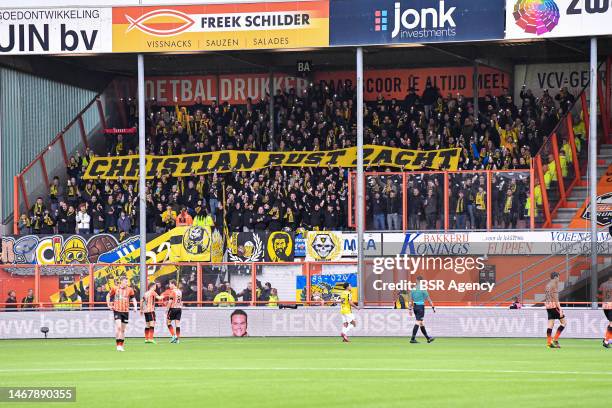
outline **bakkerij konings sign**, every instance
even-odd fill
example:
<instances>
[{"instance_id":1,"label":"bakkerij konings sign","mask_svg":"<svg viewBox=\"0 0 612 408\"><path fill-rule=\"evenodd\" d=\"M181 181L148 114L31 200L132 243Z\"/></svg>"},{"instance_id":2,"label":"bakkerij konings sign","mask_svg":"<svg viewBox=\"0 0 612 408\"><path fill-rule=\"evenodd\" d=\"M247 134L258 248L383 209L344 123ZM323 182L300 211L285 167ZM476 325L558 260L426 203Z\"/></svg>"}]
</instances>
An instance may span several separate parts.
<instances>
[{"instance_id":1,"label":"bakkerij konings sign","mask_svg":"<svg viewBox=\"0 0 612 408\"><path fill-rule=\"evenodd\" d=\"M89 8L63 7L61 8L37 9L0 9L0 55L31 54L99 53L112 52L111 9L94 7Z\"/></svg>"},{"instance_id":2,"label":"bakkerij konings sign","mask_svg":"<svg viewBox=\"0 0 612 408\"><path fill-rule=\"evenodd\" d=\"M329 7L328 0L266 2L214 4L183 6L136 7L114 7L112 20L113 44L113 52L156 52L179 51L264 49L315 47L324 47L329 45Z\"/></svg>"},{"instance_id":3,"label":"bakkerij konings sign","mask_svg":"<svg viewBox=\"0 0 612 408\"><path fill-rule=\"evenodd\" d=\"M506 39L522 39L583 36L608 35L612 34L612 2L608 0L506 0Z\"/></svg>"},{"instance_id":4,"label":"bakkerij konings sign","mask_svg":"<svg viewBox=\"0 0 612 408\"><path fill-rule=\"evenodd\" d=\"M330 0L330 46L351 45L367 45L405 43L421 43L502 39L504 35L504 0L380 0L376 1L364 0Z\"/></svg>"}]
</instances>

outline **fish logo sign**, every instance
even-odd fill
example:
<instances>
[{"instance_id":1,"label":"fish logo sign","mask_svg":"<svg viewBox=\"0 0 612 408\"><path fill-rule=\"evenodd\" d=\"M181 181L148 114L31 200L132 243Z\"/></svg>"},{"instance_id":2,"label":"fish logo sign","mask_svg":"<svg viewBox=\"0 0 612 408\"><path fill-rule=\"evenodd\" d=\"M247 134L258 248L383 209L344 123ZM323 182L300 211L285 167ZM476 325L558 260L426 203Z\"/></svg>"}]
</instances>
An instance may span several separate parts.
<instances>
[{"instance_id":1,"label":"fish logo sign","mask_svg":"<svg viewBox=\"0 0 612 408\"><path fill-rule=\"evenodd\" d=\"M136 19L126 14L125 16L130 24L125 32L127 33L131 31L137 29L145 33L160 37L174 36L188 29L196 23L189 15L175 10L165 9L160 9L149 12Z\"/></svg>"}]
</instances>

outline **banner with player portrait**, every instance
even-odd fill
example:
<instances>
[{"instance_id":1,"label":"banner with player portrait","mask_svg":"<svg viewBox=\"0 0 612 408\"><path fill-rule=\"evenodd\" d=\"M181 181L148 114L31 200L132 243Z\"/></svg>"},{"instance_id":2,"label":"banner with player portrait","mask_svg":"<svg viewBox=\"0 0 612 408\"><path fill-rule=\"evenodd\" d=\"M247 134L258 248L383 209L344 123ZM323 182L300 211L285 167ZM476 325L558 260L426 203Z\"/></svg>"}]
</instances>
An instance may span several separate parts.
<instances>
[{"instance_id":1,"label":"banner with player portrait","mask_svg":"<svg viewBox=\"0 0 612 408\"><path fill-rule=\"evenodd\" d=\"M267 241L265 257L266 262L294 262L294 251L295 241L293 232L277 231L275 232L271 232L267 237Z\"/></svg>"},{"instance_id":2,"label":"banner with player portrait","mask_svg":"<svg viewBox=\"0 0 612 408\"><path fill-rule=\"evenodd\" d=\"M174 177L185 177L215 173L225 173L233 171L252 171L273 166L292 167L330 167L352 168L356 167L357 147L327 151L295 152L222 151L182 155L160 156L146 156L146 179L152 179L161 174L168 174ZM425 151L410 150L371 145L364 145L364 165L391 167L406 170L457 170L461 149L455 148ZM116 180L120 178L126 180L138 180L139 159L137 155L113 157L95 157L90 161L83 177L86 180L98 179L107 180Z\"/></svg>"}]
</instances>

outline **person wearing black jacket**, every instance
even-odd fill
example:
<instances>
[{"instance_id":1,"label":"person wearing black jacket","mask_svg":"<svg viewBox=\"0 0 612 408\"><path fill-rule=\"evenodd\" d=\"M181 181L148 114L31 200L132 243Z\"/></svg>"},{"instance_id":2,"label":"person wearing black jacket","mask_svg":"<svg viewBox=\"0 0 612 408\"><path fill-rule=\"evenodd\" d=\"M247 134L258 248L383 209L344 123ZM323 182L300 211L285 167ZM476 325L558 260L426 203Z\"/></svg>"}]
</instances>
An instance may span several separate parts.
<instances>
[{"instance_id":1,"label":"person wearing black jacket","mask_svg":"<svg viewBox=\"0 0 612 408\"><path fill-rule=\"evenodd\" d=\"M326 209L323 213L324 223L324 229L329 231L333 231L337 228L339 221L338 214L335 210L333 205L329 204Z\"/></svg>"},{"instance_id":2,"label":"person wearing black jacket","mask_svg":"<svg viewBox=\"0 0 612 408\"><path fill-rule=\"evenodd\" d=\"M266 214L265 215L264 208L260 206L257 213L254 218L253 225L254 230L257 231L261 232L266 231L269 222L269 218Z\"/></svg>"},{"instance_id":3,"label":"person wearing black jacket","mask_svg":"<svg viewBox=\"0 0 612 408\"><path fill-rule=\"evenodd\" d=\"M430 189L429 188L427 197L423 203L426 220L427 225L427 229L432 230L436 229L438 213L438 202L437 198L434 194L434 190Z\"/></svg>"},{"instance_id":4,"label":"person wearing black jacket","mask_svg":"<svg viewBox=\"0 0 612 408\"><path fill-rule=\"evenodd\" d=\"M431 82L428 78L426 85L426 87L424 91L421 99L424 106L425 114L428 120L431 116L432 108L439 96L439 92L437 88L433 87Z\"/></svg>"},{"instance_id":5,"label":"person wearing black jacket","mask_svg":"<svg viewBox=\"0 0 612 408\"><path fill-rule=\"evenodd\" d=\"M66 202L61 201L55 217L57 225L58 233L61 234L68 234L69 232L67 223L68 219L67 212L68 214L68 208Z\"/></svg>"},{"instance_id":6,"label":"person wearing black jacket","mask_svg":"<svg viewBox=\"0 0 612 408\"><path fill-rule=\"evenodd\" d=\"M101 203L97 203L92 209L91 214L91 224L94 235L104 231L105 225L104 216L105 218L104 207Z\"/></svg>"},{"instance_id":7,"label":"person wearing black jacket","mask_svg":"<svg viewBox=\"0 0 612 408\"><path fill-rule=\"evenodd\" d=\"M213 302L217 293L215 290L214 286L212 283L208 283L208 285L203 289L202 294L202 301L207 302L209 302L204 304L205 307L209 307L213 306Z\"/></svg>"},{"instance_id":8,"label":"person wearing black jacket","mask_svg":"<svg viewBox=\"0 0 612 408\"><path fill-rule=\"evenodd\" d=\"M28 289L27 295L23 298L22 297L21 306L21 310L35 309L34 302L35 301L33 289Z\"/></svg>"},{"instance_id":9,"label":"person wearing black jacket","mask_svg":"<svg viewBox=\"0 0 612 408\"><path fill-rule=\"evenodd\" d=\"M420 194L419 189L415 187L412 194L408 200L408 219L409 229L413 231L420 229L420 223L421 217L423 213L423 200Z\"/></svg>"},{"instance_id":10,"label":"person wearing black jacket","mask_svg":"<svg viewBox=\"0 0 612 408\"><path fill-rule=\"evenodd\" d=\"M229 230L232 232L241 232L243 223L243 213L241 207L241 203L236 201L234 208L230 211L229 216L228 225L229 223Z\"/></svg>"},{"instance_id":11,"label":"person wearing black jacket","mask_svg":"<svg viewBox=\"0 0 612 408\"><path fill-rule=\"evenodd\" d=\"M156 208L155 215L155 232L159 234L164 232L166 228L166 224L163 219L163 212L164 212L162 203L158 203Z\"/></svg>"},{"instance_id":12,"label":"person wearing black jacket","mask_svg":"<svg viewBox=\"0 0 612 408\"><path fill-rule=\"evenodd\" d=\"M112 196L109 196L106 205L104 206L105 220L105 231L111 233L116 232L117 216L117 211Z\"/></svg>"},{"instance_id":13,"label":"person wearing black jacket","mask_svg":"<svg viewBox=\"0 0 612 408\"><path fill-rule=\"evenodd\" d=\"M250 304L251 300L253 300L253 296L252 283L248 282L247 286L244 290L237 294L237 297L242 298L243 302L244 302L243 305L246 305Z\"/></svg>"},{"instance_id":14,"label":"person wearing black jacket","mask_svg":"<svg viewBox=\"0 0 612 408\"><path fill-rule=\"evenodd\" d=\"M255 214L253 210L253 205L254 204L250 203L244 207L242 222L243 224L243 229L244 231L248 231L253 230L253 223L255 218Z\"/></svg>"},{"instance_id":15,"label":"person wearing black jacket","mask_svg":"<svg viewBox=\"0 0 612 408\"><path fill-rule=\"evenodd\" d=\"M504 228L508 229L512 225L512 229L516 229L519 209L519 206L517 194L514 194L511 188L508 188L506 192L506 196L504 201L503 212Z\"/></svg>"},{"instance_id":16,"label":"person wearing black jacket","mask_svg":"<svg viewBox=\"0 0 612 408\"><path fill-rule=\"evenodd\" d=\"M261 291L260 298L259 300L263 302L268 302L270 297L272 287L270 282L266 282L263 287Z\"/></svg>"},{"instance_id":17,"label":"person wearing black jacket","mask_svg":"<svg viewBox=\"0 0 612 408\"><path fill-rule=\"evenodd\" d=\"M320 208L318 204L315 204L313 209L310 213L310 227L314 230L320 230L323 224L322 213Z\"/></svg>"},{"instance_id":18,"label":"person wearing black jacket","mask_svg":"<svg viewBox=\"0 0 612 408\"><path fill-rule=\"evenodd\" d=\"M386 199L386 203L387 225L388 229L394 231L398 231L402 229L400 221L400 216L401 202L399 198L394 191L390 191L389 195Z\"/></svg>"},{"instance_id":19,"label":"person wearing black jacket","mask_svg":"<svg viewBox=\"0 0 612 408\"><path fill-rule=\"evenodd\" d=\"M270 220L268 227L268 231L279 231L282 229L282 225L281 212L278 206L276 205L275 204L269 212Z\"/></svg>"},{"instance_id":20,"label":"person wearing black jacket","mask_svg":"<svg viewBox=\"0 0 612 408\"><path fill-rule=\"evenodd\" d=\"M43 216L41 232L43 234L52 234L55 225L55 221L51 215L49 210L45 210Z\"/></svg>"},{"instance_id":21,"label":"person wearing black jacket","mask_svg":"<svg viewBox=\"0 0 612 408\"><path fill-rule=\"evenodd\" d=\"M157 209L154 203L150 194L147 194L147 198L146 201L147 205L146 216L146 229L147 233L153 233L155 230L155 223L157 215Z\"/></svg>"},{"instance_id":22,"label":"person wearing black jacket","mask_svg":"<svg viewBox=\"0 0 612 408\"><path fill-rule=\"evenodd\" d=\"M16 293L13 289L8 292L8 296L4 303L6 304L5 307L5 311L7 312L12 311L16 311L17 309L17 302Z\"/></svg>"},{"instance_id":23,"label":"person wearing black jacket","mask_svg":"<svg viewBox=\"0 0 612 408\"><path fill-rule=\"evenodd\" d=\"M385 214L384 214L386 206L385 200L381 197L379 192L376 192L373 197L371 201L371 205L373 216L374 226L374 230L380 231L385 230Z\"/></svg>"},{"instance_id":24,"label":"person wearing black jacket","mask_svg":"<svg viewBox=\"0 0 612 408\"><path fill-rule=\"evenodd\" d=\"M196 191L194 182L191 179L188 183L188 187L185 190L181 198L182 205L183 205L189 208L195 208L197 201L199 197L198 192Z\"/></svg>"},{"instance_id":25,"label":"person wearing black jacket","mask_svg":"<svg viewBox=\"0 0 612 408\"><path fill-rule=\"evenodd\" d=\"M106 301L106 297L107 293L104 289L102 285L98 285L94 294L94 300L96 303L94 307L97 308L105 308Z\"/></svg>"},{"instance_id":26,"label":"person wearing black jacket","mask_svg":"<svg viewBox=\"0 0 612 408\"><path fill-rule=\"evenodd\" d=\"M453 204L453 207L450 208L454 210L454 217L455 223L454 228L458 230L462 230L466 228L466 220L467 206L467 202L464 196L465 195L463 190L459 190L457 193L457 197Z\"/></svg>"},{"instance_id":27,"label":"person wearing black jacket","mask_svg":"<svg viewBox=\"0 0 612 408\"><path fill-rule=\"evenodd\" d=\"M73 206L69 206L66 215L66 226L68 233L72 233L71 234L76 232L76 211L74 207Z\"/></svg>"}]
</instances>

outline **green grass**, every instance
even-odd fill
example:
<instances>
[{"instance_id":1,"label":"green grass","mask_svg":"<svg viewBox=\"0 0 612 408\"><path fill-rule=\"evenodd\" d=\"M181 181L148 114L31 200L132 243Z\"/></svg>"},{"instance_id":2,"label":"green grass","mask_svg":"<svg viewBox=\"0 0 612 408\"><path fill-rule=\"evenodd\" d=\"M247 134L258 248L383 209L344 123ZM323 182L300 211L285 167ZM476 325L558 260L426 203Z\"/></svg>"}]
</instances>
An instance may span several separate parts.
<instances>
[{"instance_id":1,"label":"green grass","mask_svg":"<svg viewBox=\"0 0 612 408\"><path fill-rule=\"evenodd\" d=\"M221 339L183 339L180 345L169 344L167 339L158 339L158 345L145 345L141 339L127 339L125 353L115 352L113 339L0 341L0 386L77 386L77 402L46 404L0 404L0 406L107 407L160 407L175 408L200 407L266 407L429 407L597 407L606 406L611 394L612 368L612 352L603 348L598 340L562 340L562 350L545 349L542 339L437 339L434 343L411 345L406 338L353 338L351 344L342 344L340 338L255 338Z\"/></svg>"}]
</instances>

